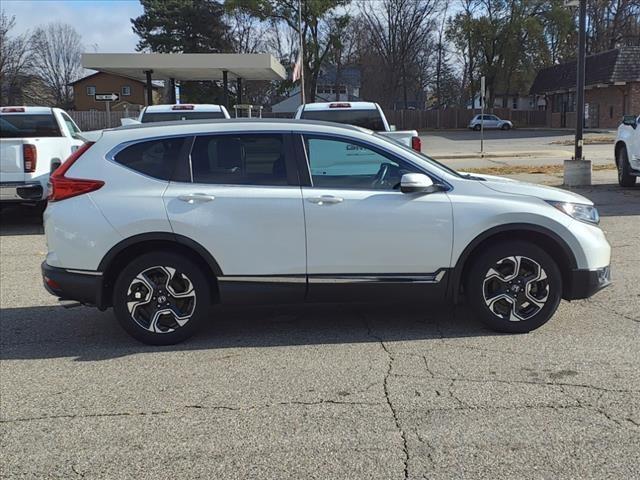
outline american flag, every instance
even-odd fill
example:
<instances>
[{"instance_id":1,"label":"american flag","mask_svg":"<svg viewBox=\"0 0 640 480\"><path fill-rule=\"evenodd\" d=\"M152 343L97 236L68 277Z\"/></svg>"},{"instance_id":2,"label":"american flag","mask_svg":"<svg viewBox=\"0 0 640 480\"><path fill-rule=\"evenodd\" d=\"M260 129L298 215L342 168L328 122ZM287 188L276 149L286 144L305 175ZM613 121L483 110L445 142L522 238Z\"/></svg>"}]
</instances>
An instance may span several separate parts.
<instances>
[{"instance_id":1,"label":"american flag","mask_svg":"<svg viewBox=\"0 0 640 480\"><path fill-rule=\"evenodd\" d=\"M301 78L302 63L301 52L299 52L299 54L293 70L292 77L293 82L295 82Z\"/></svg>"}]
</instances>

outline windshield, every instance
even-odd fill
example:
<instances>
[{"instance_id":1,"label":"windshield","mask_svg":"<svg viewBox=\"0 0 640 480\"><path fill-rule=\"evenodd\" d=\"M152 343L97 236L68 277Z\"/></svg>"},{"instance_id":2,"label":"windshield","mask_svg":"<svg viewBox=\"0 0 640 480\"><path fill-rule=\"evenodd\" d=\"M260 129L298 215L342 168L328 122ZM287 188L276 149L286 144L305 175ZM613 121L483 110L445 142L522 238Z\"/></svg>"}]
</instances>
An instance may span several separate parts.
<instances>
[{"instance_id":1,"label":"windshield","mask_svg":"<svg viewBox=\"0 0 640 480\"><path fill-rule=\"evenodd\" d=\"M380 114L377 109L363 110L345 110L333 109L331 110L319 110L315 111L303 110L300 118L304 119L326 121L353 125L376 131L385 131L384 123Z\"/></svg>"},{"instance_id":2,"label":"windshield","mask_svg":"<svg viewBox=\"0 0 640 480\"><path fill-rule=\"evenodd\" d=\"M394 146L399 147L415 156L419 157L418 160L423 161L435 167L445 171L450 174L460 178L467 178L467 176L461 174L452 168L439 162L438 161L399 142L387 136L374 133L375 136L388 142L393 144Z\"/></svg>"},{"instance_id":3,"label":"windshield","mask_svg":"<svg viewBox=\"0 0 640 480\"><path fill-rule=\"evenodd\" d=\"M0 114L0 138L48 137L61 137L62 134L53 114Z\"/></svg>"},{"instance_id":4,"label":"windshield","mask_svg":"<svg viewBox=\"0 0 640 480\"><path fill-rule=\"evenodd\" d=\"M173 112L144 113L141 122L144 123L159 122L204 119L221 119L226 118L222 112L209 112L187 111L172 111Z\"/></svg>"}]
</instances>

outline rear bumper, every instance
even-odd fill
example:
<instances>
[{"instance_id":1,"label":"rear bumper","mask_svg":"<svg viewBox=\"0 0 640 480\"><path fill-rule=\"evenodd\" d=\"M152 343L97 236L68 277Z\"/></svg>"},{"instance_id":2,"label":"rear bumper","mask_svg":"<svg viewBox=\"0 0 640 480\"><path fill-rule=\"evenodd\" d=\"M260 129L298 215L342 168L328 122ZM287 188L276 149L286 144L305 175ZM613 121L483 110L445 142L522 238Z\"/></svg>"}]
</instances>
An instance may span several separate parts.
<instances>
[{"instance_id":1,"label":"rear bumper","mask_svg":"<svg viewBox=\"0 0 640 480\"><path fill-rule=\"evenodd\" d=\"M88 305L96 306L103 309L102 294L103 277L101 272L70 270L50 266L44 261L41 266L44 286L47 291L51 294L58 297L62 300L73 300Z\"/></svg>"},{"instance_id":2,"label":"rear bumper","mask_svg":"<svg viewBox=\"0 0 640 480\"><path fill-rule=\"evenodd\" d=\"M24 182L4 182L0 184L0 201L5 202L11 202L40 201L44 199L44 190L41 184L37 182L28 183Z\"/></svg>"},{"instance_id":3,"label":"rear bumper","mask_svg":"<svg viewBox=\"0 0 640 480\"><path fill-rule=\"evenodd\" d=\"M611 276L610 267L609 266L594 270L573 270L571 273L569 289L564 294L565 300L572 300L589 298L596 293L611 284Z\"/></svg>"}]
</instances>

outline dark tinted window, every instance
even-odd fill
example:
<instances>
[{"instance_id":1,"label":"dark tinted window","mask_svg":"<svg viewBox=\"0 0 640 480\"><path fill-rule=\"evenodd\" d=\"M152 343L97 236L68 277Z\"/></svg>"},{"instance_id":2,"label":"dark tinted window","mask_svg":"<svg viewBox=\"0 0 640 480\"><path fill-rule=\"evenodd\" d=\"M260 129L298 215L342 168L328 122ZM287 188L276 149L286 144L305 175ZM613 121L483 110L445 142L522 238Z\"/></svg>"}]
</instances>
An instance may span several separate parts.
<instances>
[{"instance_id":1,"label":"dark tinted window","mask_svg":"<svg viewBox=\"0 0 640 480\"><path fill-rule=\"evenodd\" d=\"M36 137L58 137L62 136L60 129L53 115L54 114L2 114L0 117L0 138L7 138Z\"/></svg>"},{"instance_id":2,"label":"dark tinted window","mask_svg":"<svg viewBox=\"0 0 640 480\"><path fill-rule=\"evenodd\" d=\"M261 185L288 185L287 180L285 158L285 150L283 136L279 134L257 134L253 135L221 135L196 137L191 154L193 182L197 183L218 184Z\"/></svg>"},{"instance_id":3,"label":"dark tinted window","mask_svg":"<svg viewBox=\"0 0 640 480\"><path fill-rule=\"evenodd\" d=\"M187 139L183 137L160 139L137 143L127 147L115 155L114 160L119 163L127 167L146 175L163 180L169 180L173 171L177 161L184 153L183 148Z\"/></svg>"},{"instance_id":4,"label":"dark tinted window","mask_svg":"<svg viewBox=\"0 0 640 480\"><path fill-rule=\"evenodd\" d=\"M319 120L353 125L369 129L375 131L384 131L385 129L382 118L378 110L352 110L330 109L332 110L312 111L308 111L304 110L301 115L301 119Z\"/></svg>"},{"instance_id":5,"label":"dark tinted window","mask_svg":"<svg viewBox=\"0 0 640 480\"><path fill-rule=\"evenodd\" d=\"M208 112L186 111L174 111L176 112L158 113L144 113L142 119L142 123L161 122L172 121L206 119L221 119L226 118L222 112Z\"/></svg>"}]
</instances>

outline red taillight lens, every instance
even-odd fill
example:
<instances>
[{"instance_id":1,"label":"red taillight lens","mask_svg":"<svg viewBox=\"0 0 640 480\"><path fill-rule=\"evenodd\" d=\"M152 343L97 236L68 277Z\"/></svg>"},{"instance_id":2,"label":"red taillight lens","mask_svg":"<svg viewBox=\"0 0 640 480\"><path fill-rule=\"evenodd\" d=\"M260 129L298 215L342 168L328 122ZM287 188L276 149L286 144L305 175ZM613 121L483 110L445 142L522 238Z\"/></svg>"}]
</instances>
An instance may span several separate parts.
<instances>
[{"instance_id":1,"label":"red taillight lens","mask_svg":"<svg viewBox=\"0 0 640 480\"><path fill-rule=\"evenodd\" d=\"M57 169L50 175L49 191L48 202L55 202L94 191L100 188L104 185L104 181L87 179L69 178L65 176L70 167L93 145L93 142L87 142L80 147Z\"/></svg>"},{"instance_id":2,"label":"red taillight lens","mask_svg":"<svg viewBox=\"0 0 640 480\"><path fill-rule=\"evenodd\" d=\"M23 144L24 173L31 173L35 172L37 164L37 149L35 145L29 144Z\"/></svg>"},{"instance_id":3,"label":"red taillight lens","mask_svg":"<svg viewBox=\"0 0 640 480\"><path fill-rule=\"evenodd\" d=\"M413 136L411 140L411 145L412 149L417 150L415 151L421 152L421 150L422 146L420 137L416 136Z\"/></svg>"}]
</instances>

